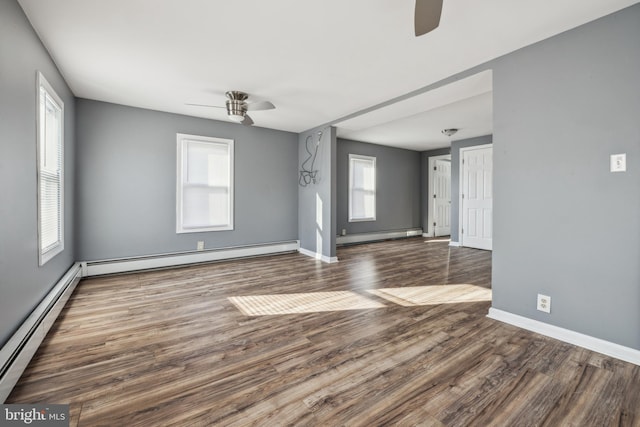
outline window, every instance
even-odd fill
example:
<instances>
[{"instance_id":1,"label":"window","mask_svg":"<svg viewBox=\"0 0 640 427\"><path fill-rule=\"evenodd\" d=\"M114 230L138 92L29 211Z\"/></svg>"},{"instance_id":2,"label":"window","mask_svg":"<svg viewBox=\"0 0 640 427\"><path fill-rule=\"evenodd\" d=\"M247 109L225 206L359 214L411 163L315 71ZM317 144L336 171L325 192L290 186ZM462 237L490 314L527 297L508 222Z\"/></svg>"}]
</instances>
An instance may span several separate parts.
<instances>
[{"instance_id":1,"label":"window","mask_svg":"<svg viewBox=\"0 0 640 427\"><path fill-rule=\"evenodd\" d=\"M372 157L350 154L349 157L349 222L364 221L376 221L376 158Z\"/></svg>"},{"instance_id":2,"label":"window","mask_svg":"<svg viewBox=\"0 0 640 427\"><path fill-rule=\"evenodd\" d=\"M233 158L234 144L233 140L182 134L177 134L177 224L176 229L177 233L233 230Z\"/></svg>"},{"instance_id":3,"label":"window","mask_svg":"<svg viewBox=\"0 0 640 427\"><path fill-rule=\"evenodd\" d=\"M63 210L64 194L63 168L64 170L63 153L64 129L64 105L62 101L41 73L37 73L38 108L37 123L38 224L39 265L43 265L64 249L64 214Z\"/></svg>"}]
</instances>

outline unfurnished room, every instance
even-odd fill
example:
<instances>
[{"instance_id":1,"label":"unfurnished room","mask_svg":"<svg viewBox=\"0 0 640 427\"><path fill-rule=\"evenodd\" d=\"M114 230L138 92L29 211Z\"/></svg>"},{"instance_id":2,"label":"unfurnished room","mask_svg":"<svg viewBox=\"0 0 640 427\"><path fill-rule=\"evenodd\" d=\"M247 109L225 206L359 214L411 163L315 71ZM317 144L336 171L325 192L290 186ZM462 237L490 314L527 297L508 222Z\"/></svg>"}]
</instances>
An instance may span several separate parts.
<instances>
[{"instance_id":1,"label":"unfurnished room","mask_svg":"<svg viewBox=\"0 0 640 427\"><path fill-rule=\"evenodd\" d=\"M0 426L640 426L640 4L632 0L560 0L553 2L490 0L303 1L135 0L0 0Z\"/></svg>"}]
</instances>

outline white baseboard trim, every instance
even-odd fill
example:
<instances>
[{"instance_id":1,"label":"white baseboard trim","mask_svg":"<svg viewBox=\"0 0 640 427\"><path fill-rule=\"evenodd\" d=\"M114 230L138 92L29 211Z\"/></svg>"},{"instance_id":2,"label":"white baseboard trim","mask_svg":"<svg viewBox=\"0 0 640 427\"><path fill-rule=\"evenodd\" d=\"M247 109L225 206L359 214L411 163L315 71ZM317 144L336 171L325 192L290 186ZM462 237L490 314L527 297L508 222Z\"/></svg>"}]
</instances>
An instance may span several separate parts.
<instances>
[{"instance_id":1,"label":"white baseboard trim","mask_svg":"<svg viewBox=\"0 0 640 427\"><path fill-rule=\"evenodd\" d=\"M318 260L322 261L326 263L334 263L338 262L338 258L336 257L329 257L324 255L320 253L314 252L303 248L299 248L298 251L302 254Z\"/></svg>"},{"instance_id":2,"label":"white baseboard trim","mask_svg":"<svg viewBox=\"0 0 640 427\"><path fill-rule=\"evenodd\" d=\"M202 263L230 259L298 251L299 247L299 241L282 242L236 247L190 252L139 257L124 259L82 262L83 276L92 276L128 272L142 270L172 267L181 265Z\"/></svg>"},{"instance_id":3,"label":"white baseboard trim","mask_svg":"<svg viewBox=\"0 0 640 427\"><path fill-rule=\"evenodd\" d=\"M422 236L423 237L428 238L433 237L435 236L430 235L432 234L427 233L423 233Z\"/></svg>"},{"instance_id":4,"label":"white baseboard trim","mask_svg":"<svg viewBox=\"0 0 640 427\"><path fill-rule=\"evenodd\" d=\"M499 309L490 308L487 317L515 326L547 336L612 357L634 364L640 365L640 350L638 350L617 344L546 323L510 313Z\"/></svg>"},{"instance_id":5,"label":"white baseboard trim","mask_svg":"<svg viewBox=\"0 0 640 427\"><path fill-rule=\"evenodd\" d=\"M4 402L9 395L53 324L80 280L81 276L81 266L76 262L54 286L0 350L0 403Z\"/></svg>"},{"instance_id":6,"label":"white baseboard trim","mask_svg":"<svg viewBox=\"0 0 640 427\"><path fill-rule=\"evenodd\" d=\"M449 246L454 247L459 247L462 245L458 242L450 241Z\"/></svg>"},{"instance_id":7,"label":"white baseboard trim","mask_svg":"<svg viewBox=\"0 0 640 427\"><path fill-rule=\"evenodd\" d=\"M362 233L340 236L336 236L336 244L340 245L345 244L359 243L401 238L417 236L423 235L423 229L407 229L407 230L367 233Z\"/></svg>"}]
</instances>

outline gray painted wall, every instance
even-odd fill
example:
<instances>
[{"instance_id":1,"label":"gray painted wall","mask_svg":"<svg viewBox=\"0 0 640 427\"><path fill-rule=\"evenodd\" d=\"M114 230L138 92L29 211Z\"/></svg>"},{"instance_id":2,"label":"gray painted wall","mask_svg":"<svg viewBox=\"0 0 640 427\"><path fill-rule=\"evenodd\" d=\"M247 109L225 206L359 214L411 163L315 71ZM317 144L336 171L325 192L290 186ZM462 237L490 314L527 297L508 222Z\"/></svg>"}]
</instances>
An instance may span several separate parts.
<instances>
[{"instance_id":1,"label":"gray painted wall","mask_svg":"<svg viewBox=\"0 0 640 427\"><path fill-rule=\"evenodd\" d=\"M452 159L451 178L451 242L459 242L459 231L460 199L460 149L462 148L493 143L492 142L492 136L489 135L479 137L466 139L452 142L451 149L451 161Z\"/></svg>"},{"instance_id":2,"label":"gray painted wall","mask_svg":"<svg viewBox=\"0 0 640 427\"><path fill-rule=\"evenodd\" d=\"M396 148L344 139L338 139L337 144L337 230L339 234L343 228L349 234L366 233L384 231L402 230L420 227L420 153L416 151ZM349 153L376 157L377 188L376 195L376 221L354 222L348 222Z\"/></svg>"},{"instance_id":3,"label":"gray painted wall","mask_svg":"<svg viewBox=\"0 0 640 427\"><path fill-rule=\"evenodd\" d=\"M95 260L195 250L198 241L203 239L206 248L218 248L297 239L297 134L129 107L78 98L77 105L77 170L78 212L77 234L78 256L79 260ZM235 159L235 229L230 231L176 234L176 133L183 133L234 139Z\"/></svg>"},{"instance_id":4,"label":"gray painted wall","mask_svg":"<svg viewBox=\"0 0 640 427\"><path fill-rule=\"evenodd\" d=\"M2 132L0 136L0 289L0 346L4 344L14 331L72 264L75 259L74 236L74 127L74 97L16 1L4 0L0 2L0 128ZM64 144L65 166L65 250L41 267L38 266L37 220L36 134L36 70L40 70L65 103L65 140Z\"/></svg>"},{"instance_id":5,"label":"gray painted wall","mask_svg":"<svg viewBox=\"0 0 640 427\"><path fill-rule=\"evenodd\" d=\"M316 183L298 187L298 231L301 248L330 258L336 256L336 132L334 127L326 127L311 130L300 134L298 141L298 174L302 164L309 157L308 150L313 151L318 139L318 132L322 132L314 169L318 169ZM311 139L307 142L309 135Z\"/></svg>"},{"instance_id":6,"label":"gray painted wall","mask_svg":"<svg viewBox=\"0 0 640 427\"><path fill-rule=\"evenodd\" d=\"M498 59L494 67L494 177L495 187L493 259L493 307L640 350L640 48L640 3L619 12ZM615 153L627 153L627 173L609 173L609 156ZM537 292L551 296L551 315L535 310Z\"/></svg>"},{"instance_id":7,"label":"gray painted wall","mask_svg":"<svg viewBox=\"0 0 640 427\"><path fill-rule=\"evenodd\" d=\"M428 205L430 189L429 186L429 157L451 154L451 148L449 147L443 148L421 152L420 157L420 184L421 206L420 216L421 220L421 227L424 233L426 233L428 229Z\"/></svg>"}]
</instances>

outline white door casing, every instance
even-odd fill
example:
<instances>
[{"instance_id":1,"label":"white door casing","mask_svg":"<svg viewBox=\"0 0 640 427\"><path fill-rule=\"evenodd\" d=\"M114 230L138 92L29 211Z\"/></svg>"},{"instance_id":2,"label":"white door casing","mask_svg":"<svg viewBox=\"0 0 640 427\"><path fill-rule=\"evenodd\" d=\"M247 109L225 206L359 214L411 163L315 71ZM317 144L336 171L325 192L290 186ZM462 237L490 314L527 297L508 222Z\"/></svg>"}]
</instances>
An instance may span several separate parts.
<instances>
[{"instance_id":1,"label":"white door casing","mask_svg":"<svg viewBox=\"0 0 640 427\"><path fill-rule=\"evenodd\" d=\"M461 149L461 187L460 194L461 218L459 234L459 241L462 246L488 250L492 250L492 187L492 145L485 145L465 148Z\"/></svg>"},{"instance_id":2,"label":"white door casing","mask_svg":"<svg viewBox=\"0 0 640 427\"><path fill-rule=\"evenodd\" d=\"M435 162L433 174L433 199L434 219L433 223L435 236L445 236L450 234L451 200L451 161L438 158Z\"/></svg>"}]
</instances>

